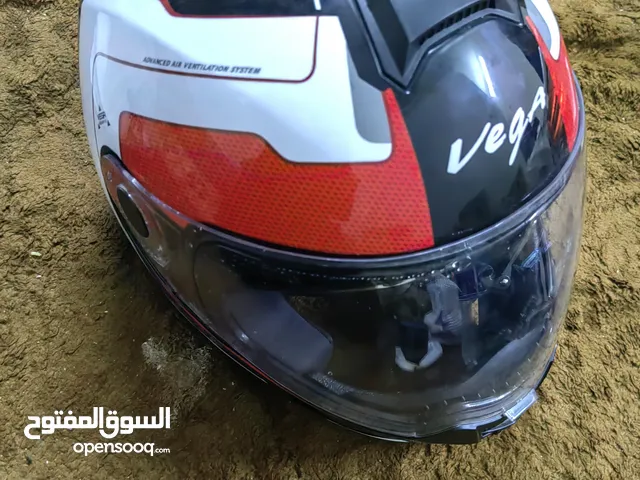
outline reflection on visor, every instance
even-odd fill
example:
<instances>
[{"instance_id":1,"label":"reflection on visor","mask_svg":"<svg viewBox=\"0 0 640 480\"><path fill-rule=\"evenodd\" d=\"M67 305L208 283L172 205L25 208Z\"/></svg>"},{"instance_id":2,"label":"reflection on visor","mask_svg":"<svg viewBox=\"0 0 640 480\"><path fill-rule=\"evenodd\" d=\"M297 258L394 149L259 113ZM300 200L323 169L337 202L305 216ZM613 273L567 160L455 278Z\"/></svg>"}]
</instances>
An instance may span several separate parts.
<instances>
[{"instance_id":1,"label":"reflection on visor","mask_svg":"<svg viewBox=\"0 0 640 480\"><path fill-rule=\"evenodd\" d=\"M285 300L284 296L276 292L255 291L251 293L231 294L226 301L227 314L237 322L238 336L246 342L254 342L255 346L270 353L281 362L300 373L312 373L324 369L332 354L332 340L307 321ZM285 331L286 337L282 338Z\"/></svg>"},{"instance_id":2,"label":"reflection on visor","mask_svg":"<svg viewBox=\"0 0 640 480\"><path fill-rule=\"evenodd\" d=\"M430 402L429 392L459 384L476 375L493 357L510 343L523 338L533 331L541 336L550 311L552 297L550 277L551 261L546 234L540 222L536 222L475 260L468 256L426 272L396 271L387 279L377 274L372 281L363 276L343 276L336 283L334 274L306 271L277 270L266 263L244 263L229 255L220 267L220 248L216 245L202 245L195 260L196 275L202 301L211 317L231 317L239 330L236 334L251 351L259 350L282 368L317 379L327 375L331 380L322 382L342 391L359 392L367 395L422 392L420 403ZM294 284L286 281L292 277L300 279L306 276L312 279ZM272 291L274 285L282 286L282 291ZM465 392L467 396L476 396L477 392ZM221 296L220 285L227 289ZM213 274L212 287L208 282Z\"/></svg>"}]
</instances>

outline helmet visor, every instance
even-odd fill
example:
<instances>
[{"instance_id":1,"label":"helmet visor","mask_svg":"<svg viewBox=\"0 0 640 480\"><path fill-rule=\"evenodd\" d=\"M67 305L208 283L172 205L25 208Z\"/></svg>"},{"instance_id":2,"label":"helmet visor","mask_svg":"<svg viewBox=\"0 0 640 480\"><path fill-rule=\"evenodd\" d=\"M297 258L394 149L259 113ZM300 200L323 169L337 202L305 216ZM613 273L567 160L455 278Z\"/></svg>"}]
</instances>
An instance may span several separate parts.
<instances>
[{"instance_id":1,"label":"helmet visor","mask_svg":"<svg viewBox=\"0 0 640 480\"><path fill-rule=\"evenodd\" d=\"M258 246L182 217L150 194L111 157L103 157L102 168L114 209L134 245L174 298L213 339L260 374L311 405L366 432L396 438L420 438L463 426L483 424L515 407L535 389L547 368L568 303L580 245L585 187L586 159L583 130L580 141L559 176L524 208L490 228L464 240L422 253L383 259L320 258Z\"/></svg>"}]
</instances>

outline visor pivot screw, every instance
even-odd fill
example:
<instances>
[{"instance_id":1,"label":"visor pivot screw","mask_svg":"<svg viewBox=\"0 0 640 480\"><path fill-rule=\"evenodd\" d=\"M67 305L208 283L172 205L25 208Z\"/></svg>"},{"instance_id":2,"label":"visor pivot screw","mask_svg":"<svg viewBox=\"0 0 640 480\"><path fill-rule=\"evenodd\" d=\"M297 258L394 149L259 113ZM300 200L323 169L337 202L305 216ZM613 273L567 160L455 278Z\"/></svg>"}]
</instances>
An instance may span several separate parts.
<instances>
[{"instance_id":1,"label":"visor pivot screw","mask_svg":"<svg viewBox=\"0 0 640 480\"><path fill-rule=\"evenodd\" d=\"M504 277L499 281L500 285L505 286L509 285L510 281L511 280L507 277Z\"/></svg>"}]
</instances>

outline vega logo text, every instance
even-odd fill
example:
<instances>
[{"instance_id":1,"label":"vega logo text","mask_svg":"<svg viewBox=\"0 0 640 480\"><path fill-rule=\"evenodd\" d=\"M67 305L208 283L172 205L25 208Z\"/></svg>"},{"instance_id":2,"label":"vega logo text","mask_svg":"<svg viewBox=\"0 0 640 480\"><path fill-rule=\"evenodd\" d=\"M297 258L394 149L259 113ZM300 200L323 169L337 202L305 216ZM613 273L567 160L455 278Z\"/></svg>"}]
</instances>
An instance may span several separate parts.
<instances>
[{"instance_id":1,"label":"vega logo text","mask_svg":"<svg viewBox=\"0 0 640 480\"><path fill-rule=\"evenodd\" d=\"M509 160L509 165L513 165L519 149L525 130L533 121L533 117L538 109L545 109L547 100L544 87L540 86L537 91L531 107L527 115L522 107L517 110L512 119L508 132L505 131L505 123L499 123L494 124L487 122L479 136L468 152L462 158L463 139L459 138L451 144L447 173L457 174L470 162L484 143L484 149L486 153L493 154L499 150L507 140L512 147L511 154Z\"/></svg>"}]
</instances>

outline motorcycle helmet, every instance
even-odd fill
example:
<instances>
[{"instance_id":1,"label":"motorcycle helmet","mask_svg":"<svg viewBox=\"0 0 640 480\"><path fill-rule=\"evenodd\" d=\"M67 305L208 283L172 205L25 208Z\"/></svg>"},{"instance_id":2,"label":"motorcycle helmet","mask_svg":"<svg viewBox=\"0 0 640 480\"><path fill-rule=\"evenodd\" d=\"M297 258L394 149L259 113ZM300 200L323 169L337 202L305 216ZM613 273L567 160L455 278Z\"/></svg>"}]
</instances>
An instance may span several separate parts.
<instances>
[{"instance_id":1,"label":"motorcycle helmet","mask_svg":"<svg viewBox=\"0 0 640 480\"><path fill-rule=\"evenodd\" d=\"M584 104L558 25L547 0L444 0L439 2L382 0L108 0L83 0L80 13L79 58L84 119L93 159L109 204L135 250L181 312L221 349L265 381L273 383L340 424L370 436L398 441L421 440L437 443L472 443L508 427L537 400L536 390L550 367L572 287L581 237L586 169Z\"/></svg>"}]
</instances>

